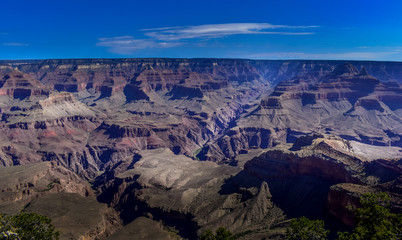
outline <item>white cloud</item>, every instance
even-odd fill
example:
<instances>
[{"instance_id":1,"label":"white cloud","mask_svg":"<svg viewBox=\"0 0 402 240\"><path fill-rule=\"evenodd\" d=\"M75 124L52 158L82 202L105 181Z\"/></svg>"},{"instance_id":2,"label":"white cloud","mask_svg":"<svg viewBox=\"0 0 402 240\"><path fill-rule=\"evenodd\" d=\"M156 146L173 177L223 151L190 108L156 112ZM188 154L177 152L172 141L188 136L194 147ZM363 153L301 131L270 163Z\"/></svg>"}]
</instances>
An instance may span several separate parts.
<instances>
[{"instance_id":1,"label":"white cloud","mask_svg":"<svg viewBox=\"0 0 402 240\"><path fill-rule=\"evenodd\" d=\"M167 48L176 46L182 44L175 42L164 42L156 41L152 39L135 39L131 36L120 36L122 37L102 38L98 38L99 42L95 45L98 46L109 47L111 52L119 54L130 54L140 49L153 48Z\"/></svg>"},{"instance_id":2,"label":"white cloud","mask_svg":"<svg viewBox=\"0 0 402 240\"><path fill-rule=\"evenodd\" d=\"M230 23L228 24L212 24L192 26L164 27L160 28L144 29L140 30L145 34L142 38L135 38L132 36L124 36L108 38L98 38L99 42L95 46L109 47L111 52L122 54L130 54L140 49L159 48L169 48L184 44L191 39L207 40L207 39L223 37L232 35L247 34L264 34L287 35L303 35L314 34L313 32L305 31L319 27L317 26L300 26L274 25L266 23Z\"/></svg>"},{"instance_id":3,"label":"white cloud","mask_svg":"<svg viewBox=\"0 0 402 240\"><path fill-rule=\"evenodd\" d=\"M319 26L298 26L278 25L274 25L266 23L230 23L228 24L213 24L193 26L187 26L166 28L144 29L145 35L160 40L167 41L200 38L214 38L242 34L269 34L292 35L300 35L313 34L313 32L305 32L300 30L315 28Z\"/></svg>"},{"instance_id":4,"label":"white cloud","mask_svg":"<svg viewBox=\"0 0 402 240\"><path fill-rule=\"evenodd\" d=\"M3 43L4 46L14 46L19 47L23 46L27 46L31 45L26 43L12 42L6 42L8 43Z\"/></svg>"}]
</instances>

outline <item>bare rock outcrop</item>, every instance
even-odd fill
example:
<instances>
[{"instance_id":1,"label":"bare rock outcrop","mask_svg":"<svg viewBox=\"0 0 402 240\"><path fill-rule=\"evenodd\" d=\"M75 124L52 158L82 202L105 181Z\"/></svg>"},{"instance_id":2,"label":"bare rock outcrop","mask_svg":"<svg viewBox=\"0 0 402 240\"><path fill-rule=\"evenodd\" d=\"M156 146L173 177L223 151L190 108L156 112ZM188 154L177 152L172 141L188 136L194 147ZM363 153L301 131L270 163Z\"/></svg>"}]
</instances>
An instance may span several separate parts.
<instances>
[{"instance_id":1,"label":"bare rock outcrop","mask_svg":"<svg viewBox=\"0 0 402 240\"><path fill-rule=\"evenodd\" d=\"M0 196L0 207L2 212L11 213L15 213L21 210L27 204L34 199L43 195L61 192L75 193L85 197L93 194L89 184L71 171L61 166L56 162L42 162L31 164L18 166L4 167L0 168L1 175Z\"/></svg>"},{"instance_id":2,"label":"bare rock outcrop","mask_svg":"<svg viewBox=\"0 0 402 240\"><path fill-rule=\"evenodd\" d=\"M400 165L400 148L390 149L387 154L382 154L382 159L377 159L370 152L381 151L383 147L373 146L352 141L348 141L338 137L319 134L298 138L291 148L279 146L256 157L245 164L244 170L251 175L259 177L267 182L273 197L273 201L290 216L296 216L307 215L311 217L323 216L326 211L342 220L346 224L352 224L352 213L347 209L348 205L356 205L361 194L365 192L377 192L384 191L389 193L396 199L400 199L400 191L397 186L402 172ZM396 201L396 205L400 205L400 201Z\"/></svg>"},{"instance_id":3,"label":"bare rock outcrop","mask_svg":"<svg viewBox=\"0 0 402 240\"><path fill-rule=\"evenodd\" d=\"M21 211L33 212L47 216L52 219L52 223L57 230L61 232L61 239L98 239L110 235L116 231L121 225L118 214L112 209L108 208L105 204L101 204L96 201L95 195L88 182L84 180L70 170L60 165L58 162L53 161L51 162L42 162L17 166L3 167L0 168L0 212L3 214L15 214Z\"/></svg>"},{"instance_id":4,"label":"bare rock outcrop","mask_svg":"<svg viewBox=\"0 0 402 240\"><path fill-rule=\"evenodd\" d=\"M208 228L215 228L219 226L225 226L236 233L259 228L268 228L274 223L283 219L281 211L272 205L270 192L267 183L245 173L234 167L217 165L211 162L203 162L195 161L183 156L175 156L169 149L160 149L143 151L134 163L123 163L119 165L132 166L132 169L119 167L108 173L110 180L98 186L100 193L99 199L115 207L120 212L124 221L128 223L140 216L146 216L163 221L166 225L175 226L183 237L196 238L195 232Z\"/></svg>"},{"instance_id":5,"label":"bare rock outcrop","mask_svg":"<svg viewBox=\"0 0 402 240\"><path fill-rule=\"evenodd\" d=\"M383 185L372 186L356 184L347 183L338 184L331 187L328 196L328 202L327 204L329 213L342 221L346 225L352 226L355 225L354 215L351 209L354 207L360 207L359 200L362 195L368 193L375 193L386 192L391 198L390 206L392 212L401 212L402 208L402 192L394 191L396 190L388 187L387 188L387 184Z\"/></svg>"},{"instance_id":6,"label":"bare rock outcrop","mask_svg":"<svg viewBox=\"0 0 402 240\"><path fill-rule=\"evenodd\" d=\"M373 187L379 185L388 189L399 189L397 178L400 174L398 160L402 139L402 115L401 98L402 64L395 62L355 62L348 64L343 61L267 61L227 59L62 59L47 60L0 61L0 165L5 166L38 164L43 161L51 162L60 173L59 179L69 179L79 185L54 183L52 188L41 193L64 191L70 187L80 193L81 181L93 181L101 200L118 210L126 224L142 215L178 228L180 232L194 238L197 231L223 225L235 231L257 231L264 226L270 228L282 218L282 212L272 204L279 201L290 216L302 210L325 205L330 186L345 182ZM29 183L42 186L34 181L22 179L10 191L25 200L33 192L41 196ZM222 164L236 165L243 154L276 147L245 164L245 168L222 165L203 160L209 160ZM86 234L91 237L102 236L106 225L97 223ZM51 174L37 177L47 181L56 174ZM316 131L320 136L298 138ZM333 134L341 137L326 138L325 134ZM293 148L281 145L295 142Z\"/></svg>"},{"instance_id":7,"label":"bare rock outcrop","mask_svg":"<svg viewBox=\"0 0 402 240\"><path fill-rule=\"evenodd\" d=\"M231 160L238 155L240 150L256 148L268 148L281 143L292 143L299 137L314 132L338 135L345 139L358 141L376 146L396 146L401 147L402 128L401 101L398 101L402 91L401 85L397 83L384 83L369 74L365 67L359 72L353 64L344 64L336 67L331 73L320 75L309 74L279 83L271 94L260 101L259 105L247 111L234 123L232 128L227 130L223 136L203 149L201 159L209 159L215 161L222 161L219 159L227 159Z\"/></svg>"}]
</instances>

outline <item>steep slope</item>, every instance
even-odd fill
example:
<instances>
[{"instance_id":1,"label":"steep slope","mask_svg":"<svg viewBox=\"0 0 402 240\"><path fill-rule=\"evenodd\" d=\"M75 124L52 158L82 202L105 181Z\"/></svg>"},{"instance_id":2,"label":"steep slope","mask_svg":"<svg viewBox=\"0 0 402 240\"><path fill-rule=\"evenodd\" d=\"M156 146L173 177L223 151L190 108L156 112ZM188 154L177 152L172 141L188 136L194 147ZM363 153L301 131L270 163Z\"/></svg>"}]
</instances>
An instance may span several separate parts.
<instances>
[{"instance_id":1,"label":"steep slope","mask_svg":"<svg viewBox=\"0 0 402 240\"><path fill-rule=\"evenodd\" d=\"M45 87L45 85L35 78L34 74L24 74L23 72L16 70L11 70L11 71L3 75L0 81L0 86L1 90L0 92L0 96L4 96L4 95L12 97L14 99L21 100L37 96L45 96L49 94L50 90L49 86Z\"/></svg>"},{"instance_id":2,"label":"steep slope","mask_svg":"<svg viewBox=\"0 0 402 240\"><path fill-rule=\"evenodd\" d=\"M236 121L235 126L226 131L226 135L219 139L214 143L204 148L199 157L203 159L209 159L217 161L226 158L230 159L237 155L239 151L254 148L268 148L280 143L292 142L299 136L314 132L334 134L349 140L359 141L365 143L383 146L401 146L402 128L402 86L395 82L383 83L374 77L367 74L366 68L362 68L360 72L351 64L337 66L332 73L321 76L308 75L281 82L269 96L262 99L258 106L249 111Z\"/></svg>"},{"instance_id":3,"label":"steep slope","mask_svg":"<svg viewBox=\"0 0 402 240\"><path fill-rule=\"evenodd\" d=\"M192 239L196 238L195 232L200 232L206 228L216 228L220 226L224 226L237 233L244 232L261 228L268 229L283 218L281 210L273 206L270 200L271 195L265 182L243 173L239 173L239 169L235 167L221 166L211 162L201 162L192 160L184 156L177 156L167 149L141 151L134 159L127 159L114 169L112 169L97 179L97 188L101 193L99 197L100 201L105 202L119 210L125 223L129 223L139 216L147 216L162 221L167 225L176 228L182 236Z\"/></svg>"},{"instance_id":4,"label":"steep slope","mask_svg":"<svg viewBox=\"0 0 402 240\"><path fill-rule=\"evenodd\" d=\"M354 62L348 65L343 61L261 61L234 59L69 59L61 60L0 61L0 164L5 172L17 165L22 168L48 160L61 172L68 171L72 184L90 181L97 191L98 199L118 211L124 224L123 235L138 227L139 217L147 217L170 229L176 228L180 236L194 238L204 229L225 226L248 239L269 237L273 234L283 235L283 213L273 203L277 202L290 215L300 213L300 209L325 205L329 192L335 194L328 199L349 199L342 186L345 182L395 192L399 189L400 159L402 116L401 99L402 63L388 62ZM57 220L57 224L73 226L64 236L97 238L106 236L117 230L110 225L120 226L115 213L100 203L88 213L97 220L85 222L90 230L86 231L74 222L87 220L84 215L69 211L81 201L87 206L94 204L94 199L61 193L43 194L36 193L37 199L33 201L24 195L18 209L30 201L30 210L47 214ZM328 133L342 136L327 138L298 138L311 132ZM36 191L30 183L37 181L11 178L24 186L22 193ZM57 209L61 210L64 201L69 210L62 214L45 211L48 204ZM339 209L339 201L328 201L332 209ZM47 171L53 174L53 168L40 168L38 172ZM281 144L295 142L293 148L289 149ZM310 213L317 216L325 211L316 207L319 211ZM266 149L277 146L274 150L258 155ZM10 191L20 196L21 192L11 187ZM155 226L160 236L167 235ZM38 188L50 193L54 189ZM196 160L212 160L218 163ZM64 186L59 191L67 191Z\"/></svg>"},{"instance_id":5,"label":"steep slope","mask_svg":"<svg viewBox=\"0 0 402 240\"><path fill-rule=\"evenodd\" d=\"M8 94L2 101L2 135L3 165L22 164L44 160L56 160L88 179L92 178L100 171L117 163L119 159L140 150L167 147L176 153L190 156L205 143L215 138L242 110L242 106L249 101L258 97L262 89L268 89L271 85L258 70L244 61L204 60L197 61L160 59L141 59L136 60L49 60L41 62L31 61L23 63L11 62L2 68L4 83L1 89ZM10 89L21 79L29 79L32 84L21 83L27 91L38 92L47 89L44 94L25 97L15 97ZM17 68L26 73L13 69Z\"/></svg>"},{"instance_id":6,"label":"steep slope","mask_svg":"<svg viewBox=\"0 0 402 240\"><path fill-rule=\"evenodd\" d=\"M7 106L2 109L2 115L0 143L1 149L3 153L1 157L0 163L5 166L24 164L46 160L55 160L64 166L75 171L82 176L92 176L99 170L98 163L90 157L81 157L84 155L90 155L88 149L85 148L90 132L94 130L100 124L99 121L106 116L96 110L92 110L84 104L76 100L74 96L70 93L60 93L54 92L46 96L36 97L32 97L28 100L20 101L15 102L13 99L6 98L3 103L8 101ZM33 91L37 88L32 87Z\"/></svg>"},{"instance_id":7,"label":"steep slope","mask_svg":"<svg viewBox=\"0 0 402 240\"><path fill-rule=\"evenodd\" d=\"M139 150L166 147L179 154L218 161L230 161L242 150L271 147L280 142L289 141L307 132L320 129L364 142L396 145L400 144L400 85L388 81L402 81L401 63L381 62L352 62L356 66L366 68L361 74L352 66L336 68L345 61L261 61L234 59L72 59L61 60L1 61L2 85L0 89L5 95L0 102L2 113L3 146L4 158L7 165L53 159L61 162L87 178L93 178L97 172L114 165L120 158ZM373 94L368 94L369 88L363 91L366 95L360 96L359 83L361 79L371 79L376 88ZM343 121L350 122L350 117L353 121L353 134L348 125L343 129L337 129L332 126L334 122ZM57 146L48 144L45 136L56 133L61 138L51 142L63 142ZM283 81L267 99L272 86ZM358 102L349 98L354 93L361 97ZM367 72L375 76L386 83L377 83ZM50 124L59 130L43 130ZM254 101L260 102L259 107L254 111ZM393 125L395 129L385 129L384 125ZM30 136L22 140L18 136L23 135ZM376 123L369 128L367 122Z\"/></svg>"},{"instance_id":8,"label":"steep slope","mask_svg":"<svg viewBox=\"0 0 402 240\"><path fill-rule=\"evenodd\" d=\"M89 184L70 170L62 166L55 162L41 162L30 164L17 166L5 167L0 167L0 212L3 214L15 214L21 211L35 212L50 217L54 226L61 234L60 239L98 239L109 235L118 229L121 225L119 217L115 211L107 206L96 201L95 195Z\"/></svg>"},{"instance_id":9,"label":"steep slope","mask_svg":"<svg viewBox=\"0 0 402 240\"><path fill-rule=\"evenodd\" d=\"M144 217L139 217L131 223L127 225L123 228L118 231L114 234L110 236L107 240L121 240L132 239L145 240L149 239L158 240L163 240L178 239L172 235L172 234L162 228L162 226L157 222Z\"/></svg>"},{"instance_id":10,"label":"steep slope","mask_svg":"<svg viewBox=\"0 0 402 240\"><path fill-rule=\"evenodd\" d=\"M356 205L359 197L363 192L381 191L389 192L396 199L395 204L401 208L401 191L394 187L402 174L401 161L402 148L394 147L390 152L388 147L379 147L346 140L333 136L317 134L299 138L291 148L284 146L279 146L262 154L246 163L244 167L245 171L251 175L259 177L267 182L272 194L274 203L283 209L288 216L309 216L314 218L323 217L328 208L329 213L338 217L346 223L351 223L352 213L344 214L347 210L348 203ZM367 158L367 152L378 151L383 153L380 159ZM349 192L350 195L354 194L354 201L347 200L345 192ZM345 188L352 185L356 187ZM348 189L346 191L340 189Z\"/></svg>"}]
</instances>

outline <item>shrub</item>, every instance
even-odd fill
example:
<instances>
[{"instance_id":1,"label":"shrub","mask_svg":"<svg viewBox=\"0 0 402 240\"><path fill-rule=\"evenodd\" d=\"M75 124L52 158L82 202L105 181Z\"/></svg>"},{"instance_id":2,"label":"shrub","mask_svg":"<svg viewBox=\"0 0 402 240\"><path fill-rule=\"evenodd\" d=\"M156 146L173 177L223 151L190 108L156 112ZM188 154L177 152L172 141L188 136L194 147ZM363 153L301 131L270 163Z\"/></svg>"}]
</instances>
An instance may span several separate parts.
<instances>
[{"instance_id":1,"label":"shrub","mask_svg":"<svg viewBox=\"0 0 402 240\"><path fill-rule=\"evenodd\" d=\"M200 239L203 240L234 240L234 238L231 232L224 227L220 227L216 230L215 235L211 230L207 229L201 236Z\"/></svg>"},{"instance_id":2,"label":"shrub","mask_svg":"<svg viewBox=\"0 0 402 240\"><path fill-rule=\"evenodd\" d=\"M12 240L14 239L23 240L50 240L59 239L59 232L55 230L51 224L51 220L44 216L34 213L28 213L22 212L18 214L13 216L0 215L0 239L8 239Z\"/></svg>"},{"instance_id":3,"label":"shrub","mask_svg":"<svg viewBox=\"0 0 402 240\"><path fill-rule=\"evenodd\" d=\"M357 225L352 233L344 232L338 234L340 240L379 239L390 240L399 239L402 235L402 214L394 214L389 211L390 203L390 197L384 193L376 194L370 193L362 196L360 200L361 207L354 210Z\"/></svg>"},{"instance_id":4,"label":"shrub","mask_svg":"<svg viewBox=\"0 0 402 240\"><path fill-rule=\"evenodd\" d=\"M330 232L324 228L324 222L321 220L311 220L305 217L303 217L296 219L292 219L290 223L290 227L287 230L286 234L286 238L290 240L322 240L326 239L327 235Z\"/></svg>"}]
</instances>

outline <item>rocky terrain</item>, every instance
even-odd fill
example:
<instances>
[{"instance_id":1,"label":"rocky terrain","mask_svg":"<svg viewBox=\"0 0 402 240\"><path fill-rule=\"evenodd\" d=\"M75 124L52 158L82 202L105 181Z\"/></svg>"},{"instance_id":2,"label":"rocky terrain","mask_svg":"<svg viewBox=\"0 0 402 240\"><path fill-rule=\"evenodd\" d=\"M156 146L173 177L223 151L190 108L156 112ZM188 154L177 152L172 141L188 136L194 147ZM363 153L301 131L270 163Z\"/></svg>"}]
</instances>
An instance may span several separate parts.
<instances>
[{"instance_id":1,"label":"rocky terrain","mask_svg":"<svg viewBox=\"0 0 402 240\"><path fill-rule=\"evenodd\" d=\"M204 147L199 158L220 161L224 159L232 159L243 149L272 147L280 143L293 142L296 138L312 132L334 134L346 139L379 146L396 146L401 147L402 131L401 127L402 119L402 90L401 85L395 82L383 82L368 74L364 67L359 71L352 64L344 64L335 68L333 72L319 76L309 74L279 83L271 94L260 101L258 105L246 112L242 117L238 118L234 126L226 130L226 134L216 141Z\"/></svg>"},{"instance_id":2,"label":"rocky terrain","mask_svg":"<svg viewBox=\"0 0 402 240\"><path fill-rule=\"evenodd\" d=\"M92 239L110 235L112 233L122 225L118 215L114 210L107 207L107 205L97 202L96 198L88 183L70 170L65 168L54 162L39 162L37 163L0 168L0 212L3 214L15 214L22 210L35 212L50 217L55 227L61 231L61 239L83 239L87 238Z\"/></svg>"},{"instance_id":3,"label":"rocky terrain","mask_svg":"<svg viewBox=\"0 0 402 240\"><path fill-rule=\"evenodd\" d=\"M394 199L396 209L401 207L402 192L398 188L398 183L402 174L400 149L394 152L383 153L382 159L368 158L367 154L359 150L363 148L373 151L385 151L379 147L368 145L364 146L360 143L343 139L335 136L316 134L298 138L292 146L279 146L267 151L247 162L244 167L245 171L253 176L257 176L268 182L273 197L273 201L286 212L288 216L309 216L313 218L318 218L326 212L341 218L345 223L350 224L353 216L346 207L351 204L356 206L361 195L367 192L378 192L382 191L389 192ZM346 195L354 195L345 201ZM343 215L342 212L349 212Z\"/></svg>"},{"instance_id":4,"label":"rocky terrain","mask_svg":"<svg viewBox=\"0 0 402 240\"><path fill-rule=\"evenodd\" d=\"M102 182L97 188L101 193L98 199L111 205L121 210L121 216L125 222L129 223L139 216L148 216L157 221L161 220L175 227L181 235L192 239L196 237L193 233L209 228L224 225L236 233L263 228L268 228L278 222L283 221L284 217L281 210L273 206L268 186L266 182L242 172L238 168L224 165L217 165L216 163L195 161L185 156L178 156L166 149L140 151L138 159L132 166L127 169L120 166L108 173L110 180Z\"/></svg>"},{"instance_id":5,"label":"rocky terrain","mask_svg":"<svg viewBox=\"0 0 402 240\"><path fill-rule=\"evenodd\" d=\"M14 166L5 168L0 168L1 175L0 176L1 181L0 190L1 202L0 204L2 213L3 212L13 213L14 209L9 207L8 203L12 202L17 204L17 206L24 206L33 199L39 196L57 192L76 193L84 197L91 195L91 190L89 185L75 174L54 162L40 162L34 164Z\"/></svg>"},{"instance_id":6,"label":"rocky terrain","mask_svg":"<svg viewBox=\"0 0 402 240\"><path fill-rule=\"evenodd\" d=\"M62 237L69 240L83 237L91 239L121 239L148 224L153 226L155 237L173 239L179 236L194 239L205 229L225 226L244 239L281 238L286 217L300 216L321 217L326 214L331 214L348 224L352 223L343 205L358 200L359 187L390 192L396 199L400 199L400 186L402 146L402 63L394 62L294 61L264 61L233 59L67 59L60 60L0 61L0 171L4 172L0 206L1 212L12 213L24 209L48 215L54 219L56 226L72 226L62 230ZM97 206L79 214L73 209L80 203ZM68 205L68 210L50 212L45 208L50 202L55 210ZM86 221L81 214L93 215L92 221ZM137 236L146 238L151 232L143 232ZM395 209L401 204L395 199ZM113 234L123 224L124 228Z\"/></svg>"}]
</instances>

